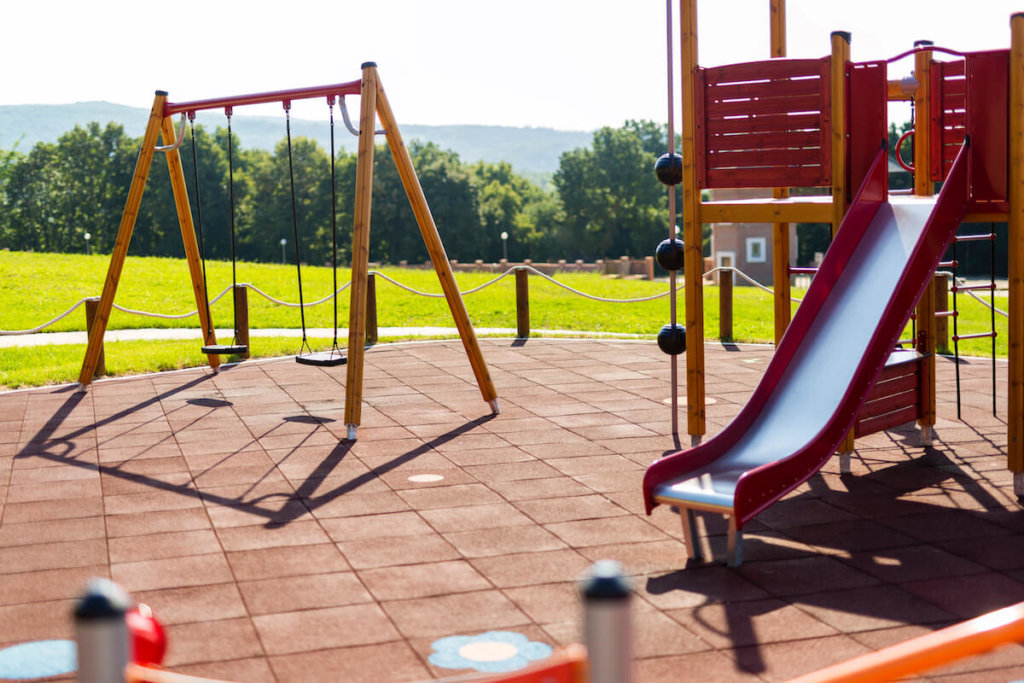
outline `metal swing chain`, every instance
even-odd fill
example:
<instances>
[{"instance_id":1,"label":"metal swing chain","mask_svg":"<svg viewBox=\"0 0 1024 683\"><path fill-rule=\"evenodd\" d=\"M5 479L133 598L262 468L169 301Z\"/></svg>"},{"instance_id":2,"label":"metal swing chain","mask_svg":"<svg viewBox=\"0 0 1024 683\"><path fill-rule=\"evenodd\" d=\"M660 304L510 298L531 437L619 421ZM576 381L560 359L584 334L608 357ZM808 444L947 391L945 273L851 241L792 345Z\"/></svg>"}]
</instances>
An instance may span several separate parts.
<instances>
[{"instance_id":1,"label":"metal swing chain","mask_svg":"<svg viewBox=\"0 0 1024 683\"><path fill-rule=\"evenodd\" d=\"M233 147L232 124L232 107L227 107L225 111L227 122L227 135L229 170L229 189L231 244L232 278L232 299L234 335L233 340L234 344L239 345L238 315L236 293L237 282L236 273L236 244L235 205L233 171Z\"/></svg>"},{"instance_id":2,"label":"metal swing chain","mask_svg":"<svg viewBox=\"0 0 1024 683\"><path fill-rule=\"evenodd\" d=\"M311 352L307 339L301 271L301 259L298 229L292 147L290 127L290 102L286 101L284 107L286 118L286 130L289 171L293 233L296 261L300 317L302 329L302 343L299 353L304 349Z\"/></svg>"},{"instance_id":3,"label":"metal swing chain","mask_svg":"<svg viewBox=\"0 0 1024 683\"><path fill-rule=\"evenodd\" d=\"M188 115L190 132L191 146L193 157L193 180L196 203L196 224L198 235L198 245L200 257L203 282L203 294L207 328L205 332L208 337L213 333L208 293L207 275L205 265L205 253L200 193L199 186L197 149L194 124L195 112L189 110Z\"/></svg>"},{"instance_id":4,"label":"metal swing chain","mask_svg":"<svg viewBox=\"0 0 1024 683\"><path fill-rule=\"evenodd\" d=\"M333 350L338 352L338 337L337 270L338 265L337 258L337 232L336 209L335 145L334 96L328 98L330 129L330 148L331 214L332 236L332 267L334 296L333 301L334 314L333 337Z\"/></svg>"}]
</instances>

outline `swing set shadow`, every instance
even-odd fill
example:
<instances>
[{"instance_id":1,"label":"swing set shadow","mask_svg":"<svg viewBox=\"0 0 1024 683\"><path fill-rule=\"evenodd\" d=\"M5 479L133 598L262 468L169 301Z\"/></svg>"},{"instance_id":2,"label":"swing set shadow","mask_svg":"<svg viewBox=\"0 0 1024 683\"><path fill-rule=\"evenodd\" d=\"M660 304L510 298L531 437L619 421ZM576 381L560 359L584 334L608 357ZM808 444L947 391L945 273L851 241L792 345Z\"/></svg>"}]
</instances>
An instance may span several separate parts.
<instances>
[{"instance_id":1,"label":"swing set shadow","mask_svg":"<svg viewBox=\"0 0 1024 683\"><path fill-rule=\"evenodd\" d=\"M99 427L116 423L123 418L197 386L208 380L210 376L203 376L141 402L91 424L58 437L54 436L65 420L86 397L81 391L71 394L47 422L16 455L15 459L39 458L55 463L77 467L155 489L197 499L203 502L232 509L265 519L264 527L268 529L280 528L378 479L392 471L494 419L495 415L489 414L471 420L354 477L318 495L317 491L350 452L353 444L349 441L341 441L330 450L323 459L295 490L265 494L246 500L247 491L234 498L195 488L196 475L190 472L189 484L176 484L124 469L123 465L135 459L131 457L112 465L75 459L74 439L93 432ZM306 414L283 417L282 422L325 423L326 419ZM193 405L214 409L231 406L230 402L217 400L216 405L208 399L196 399ZM284 499L278 507L267 504L276 499ZM285 455L274 467L288 459ZM293 447L292 452L301 447L301 443ZM260 437L253 440L257 444Z\"/></svg>"},{"instance_id":2,"label":"swing set shadow","mask_svg":"<svg viewBox=\"0 0 1024 683\"><path fill-rule=\"evenodd\" d=\"M331 109L331 136L333 149L334 102L339 99L346 127L359 135L358 144L352 254L347 359L337 345L337 306L335 301L335 344L325 356L310 353L305 335L305 317L302 311L303 344L296 362L311 365L346 365L345 422L348 440L355 440L361 417L367 310L374 145L374 135L383 133L482 395L495 415L500 412L496 393L437 228L374 63L365 62L360 80L330 85L177 103L169 102L167 92L157 91L141 146L100 300L97 306L78 381L79 391L85 391L94 377L117 288L155 152L165 153L180 228L203 337L202 350L214 372L221 366L221 355L244 354L249 350L239 339L238 304L234 304L235 338L231 344L218 344L211 319L202 245L202 222L194 132L192 137L196 214L195 225L179 149L183 141L187 118L190 129L198 111L223 109L228 121L229 194L231 206L232 279L235 283L233 166L230 127L234 107L279 102L284 107L289 145L289 171L292 194L292 217L301 307L302 285L294 181L291 159L290 109L293 101L324 97ZM360 96L359 130L350 126L344 102L345 95ZM336 208L332 189L332 217L335 273L337 267ZM180 113L182 120L177 133L172 117ZM378 118L384 130L377 131ZM334 171L332 148L332 179Z\"/></svg>"}]
</instances>

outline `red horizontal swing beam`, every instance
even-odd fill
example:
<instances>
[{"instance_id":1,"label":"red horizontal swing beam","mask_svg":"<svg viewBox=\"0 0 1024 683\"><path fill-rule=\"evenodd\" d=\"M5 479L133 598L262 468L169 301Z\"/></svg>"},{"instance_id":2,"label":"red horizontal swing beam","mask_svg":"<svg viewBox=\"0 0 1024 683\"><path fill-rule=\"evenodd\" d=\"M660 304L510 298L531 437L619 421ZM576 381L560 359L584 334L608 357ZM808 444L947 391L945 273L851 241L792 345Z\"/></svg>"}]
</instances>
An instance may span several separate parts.
<instances>
[{"instance_id":1,"label":"red horizontal swing beam","mask_svg":"<svg viewBox=\"0 0 1024 683\"><path fill-rule=\"evenodd\" d=\"M310 99L317 97L330 97L359 94L361 81L357 80L351 82L329 85L308 87L208 99L177 103L167 102L164 108L164 117L179 113L257 104L277 102L290 102L295 100Z\"/></svg>"}]
</instances>

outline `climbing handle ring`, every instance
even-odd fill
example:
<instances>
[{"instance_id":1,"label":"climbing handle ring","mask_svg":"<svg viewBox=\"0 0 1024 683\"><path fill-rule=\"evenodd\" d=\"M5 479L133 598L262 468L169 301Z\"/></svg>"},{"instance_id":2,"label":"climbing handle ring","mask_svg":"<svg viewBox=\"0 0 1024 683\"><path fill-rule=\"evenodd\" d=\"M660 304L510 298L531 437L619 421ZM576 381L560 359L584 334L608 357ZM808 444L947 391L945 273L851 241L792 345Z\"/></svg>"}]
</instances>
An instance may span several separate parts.
<instances>
[{"instance_id":1,"label":"climbing handle ring","mask_svg":"<svg viewBox=\"0 0 1024 683\"><path fill-rule=\"evenodd\" d=\"M913 129L904 133L897 141L894 152L896 162L904 169L913 174L916 170L912 164L907 164L903 159L900 152L902 143L909 137L914 135L915 131Z\"/></svg>"}]
</instances>

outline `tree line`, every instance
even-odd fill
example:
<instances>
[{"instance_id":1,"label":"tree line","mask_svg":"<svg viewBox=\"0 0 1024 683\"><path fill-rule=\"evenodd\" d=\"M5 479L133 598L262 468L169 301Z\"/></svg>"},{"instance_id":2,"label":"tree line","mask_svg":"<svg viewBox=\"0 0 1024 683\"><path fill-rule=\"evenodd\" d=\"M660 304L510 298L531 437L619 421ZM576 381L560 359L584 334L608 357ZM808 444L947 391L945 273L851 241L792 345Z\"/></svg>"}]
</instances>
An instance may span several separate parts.
<instances>
[{"instance_id":1,"label":"tree line","mask_svg":"<svg viewBox=\"0 0 1024 683\"><path fill-rule=\"evenodd\" d=\"M665 149L666 127L650 121L628 121L620 128L603 128L594 134L592 145L563 153L549 189L541 189L504 162L463 163L455 153L431 143L411 142L410 153L450 259L497 261L506 249L510 260L586 259L648 256L667 232L667 192L653 174L653 162ZM312 139L299 137L279 142L273 151L245 148L237 135L232 136L230 183L226 129L195 127L194 138L187 132L180 150L195 224L201 227L205 257L229 259L233 193L237 258L271 263L282 259L281 239L286 240L285 259L295 260L294 224L298 227L300 256L306 263L329 263L332 253L331 155ZM55 143L40 142L26 152L0 150L0 248L25 251L82 252L87 248L103 254L112 250L142 138L127 137L121 125L92 123L65 132ZM375 150L370 259L386 263L422 262L429 258L389 152L383 144ZM167 167L158 153L150 171L129 251L134 255L181 257L184 253ZM343 150L335 155L333 199L339 263L350 261L357 155Z\"/></svg>"}]
</instances>

